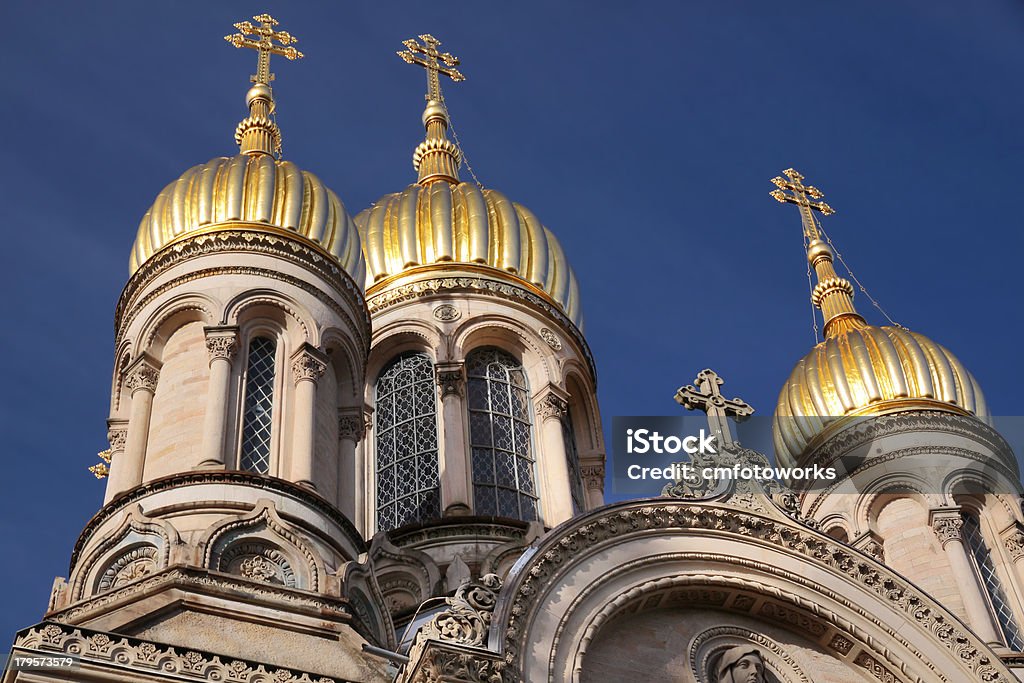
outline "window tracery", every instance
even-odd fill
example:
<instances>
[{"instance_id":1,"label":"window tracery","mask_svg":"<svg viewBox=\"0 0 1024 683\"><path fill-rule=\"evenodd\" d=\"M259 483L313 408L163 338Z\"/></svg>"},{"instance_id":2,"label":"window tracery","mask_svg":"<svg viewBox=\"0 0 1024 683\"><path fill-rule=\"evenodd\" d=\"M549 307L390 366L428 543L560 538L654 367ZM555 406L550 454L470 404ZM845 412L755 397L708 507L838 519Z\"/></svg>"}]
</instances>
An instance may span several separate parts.
<instances>
[{"instance_id":1,"label":"window tracery","mask_svg":"<svg viewBox=\"0 0 1024 683\"><path fill-rule=\"evenodd\" d=\"M247 358L240 466L241 469L267 475L270 470L270 462L275 373L277 344L273 339L263 336L257 336L250 341Z\"/></svg>"}]
</instances>

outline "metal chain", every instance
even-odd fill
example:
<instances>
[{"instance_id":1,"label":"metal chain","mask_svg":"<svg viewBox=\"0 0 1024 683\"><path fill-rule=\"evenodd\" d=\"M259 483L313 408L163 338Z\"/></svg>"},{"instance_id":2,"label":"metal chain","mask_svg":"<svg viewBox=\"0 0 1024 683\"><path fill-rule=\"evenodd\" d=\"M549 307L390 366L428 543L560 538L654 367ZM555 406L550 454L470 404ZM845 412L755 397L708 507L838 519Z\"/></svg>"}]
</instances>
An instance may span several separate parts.
<instances>
[{"instance_id":1,"label":"metal chain","mask_svg":"<svg viewBox=\"0 0 1024 683\"><path fill-rule=\"evenodd\" d=\"M870 294L859 280L843 258L839 250L834 244L828 234L818 224L818 228L822 235L823 235L847 273L856 284L861 292L866 296L871 303L886 319L890 323L894 326L904 330L908 329L903 325L895 321Z\"/></svg>"},{"instance_id":2,"label":"metal chain","mask_svg":"<svg viewBox=\"0 0 1024 683\"><path fill-rule=\"evenodd\" d=\"M480 190L485 190L484 186L478 178L469 162L465 149L461 142L453 123L452 119L442 94L441 104L445 111L449 122L449 128L453 135L455 141L462 153L462 161L465 165L473 180Z\"/></svg>"}]
</instances>

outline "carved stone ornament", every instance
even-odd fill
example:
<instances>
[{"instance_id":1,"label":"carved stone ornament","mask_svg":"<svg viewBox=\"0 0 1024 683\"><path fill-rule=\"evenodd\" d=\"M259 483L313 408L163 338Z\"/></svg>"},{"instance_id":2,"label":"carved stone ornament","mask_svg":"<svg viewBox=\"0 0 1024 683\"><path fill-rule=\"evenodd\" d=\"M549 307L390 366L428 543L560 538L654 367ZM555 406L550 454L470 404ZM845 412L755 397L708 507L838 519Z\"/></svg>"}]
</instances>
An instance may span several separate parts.
<instances>
[{"instance_id":1,"label":"carved stone ornament","mask_svg":"<svg viewBox=\"0 0 1024 683\"><path fill-rule=\"evenodd\" d=\"M444 322L449 322L457 320L461 317L461 313L458 308L450 304L442 304L433 309L433 316L438 320Z\"/></svg>"},{"instance_id":2,"label":"carved stone ornament","mask_svg":"<svg viewBox=\"0 0 1024 683\"><path fill-rule=\"evenodd\" d=\"M366 423L362 415L353 414L351 415L340 415L338 425L338 434L340 439L346 439L354 442L358 442L364 437Z\"/></svg>"},{"instance_id":3,"label":"carved stone ornament","mask_svg":"<svg viewBox=\"0 0 1024 683\"><path fill-rule=\"evenodd\" d=\"M111 563L103 573L98 585L99 592L104 592L132 582L153 573L157 567L157 548L148 545L130 549L119 556Z\"/></svg>"},{"instance_id":4,"label":"carved stone ornament","mask_svg":"<svg viewBox=\"0 0 1024 683\"><path fill-rule=\"evenodd\" d=\"M233 331L208 331L206 337L205 342L209 355L211 361L219 359L231 360L237 349L237 334Z\"/></svg>"},{"instance_id":5,"label":"carved stone ornament","mask_svg":"<svg viewBox=\"0 0 1024 683\"><path fill-rule=\"evenodd\" d=\"M568 403L560 397L552 393L549 393L536 403L536 413L542 420L553 419L562 419L567 416L568 407Z\"/></svg>"},{"instance_id":6,"label":"carved stone ornament","mask_svg":"<svg viewBox=\"0 0 1024 683\"><path fill-rule=\"evenodd\" d=\"M933 520L933 529L941 544L944 548L950 541L960 541L963 523L962 519L955 517L942 517Z\"/></svg>"},{"instance_id":7,"label":"carved stone ornament","mask_svg":"<svg viewBox=\"0 0 1024 683\"><path fill-rule=\"evenodd\" d=\"M595 465L591 466L585 466L581 467L581 472L585 485L588 490L603 491L604 487L605 469L605 465Z\"/></svg>"},{"instance_id":8,"label":"carved stone ornament","mask_svg":"<svg viewBox=\"0 0 1024 683\"><path fill-rule=\"evenodd\" d=\"M327 367L325 363L308 351L303 351L292 360L292 370L295 381L310 380L316 382L324 373Z\"/></svg>"},{"instance_id":9,"label":"carved stone ornament","mask_svg":"<svg viewBox=\"0 0 1024 683\"><path fill-rule=\"evenodd\" d=\"M155 392L159 377L159 369L147 362L137 362L135 366L129 369L125 384L129 390L133 392L140 389Z\"/></svg>"},{"instance_id":10,"label":"carved stone ornament","mask_svg":"<svg viewBox=\"0 0 1024 683\"><path fill-rule=\"evenodd\" d=\"M553 349L557 351L562 349L562 343L552 330L546 327L540 329L539 332L540 337Z\"/></svg>"},{"instance_id":11,"label":"carved stone ornament","mask_svg":"<svg viewBox=\"0 0 1024 683\"><path fill-rule=\"evenodd\" d=\"M110 451L115 452L123 451L125 447L127 435L127 428L110 428L107 435L110 446Z\"/></svg>"},{"instance_id":12,"label":"carved stone ornament","mask_svg":"<svg viewBox=\"0 0 1024 683\"><path fill-rule=\"evenodd\" d=\"M437 372L437 380L441 393L442 398L451 395L462 396L464 380L463 374L461 370L443 370L439 369Z\"/></svg>"},{"instance_id":13,"label":"carved stone ornament","mask_svg":"<svg viewBox=\"0 0 1024 683\"><path fill-rule=\"evenodd\" d=\"M1005 538L1005 546L1012 560L1016 561L1024 556L1024 530L1018 527L1014 529L1010 535Z\"/></svg>"},{"instance_id":14,"label":"carved stone ornament","mask_svg":"<svg viewBox=\"0 0 1024 683\"><path fill-rule=\"evenodd\" d=\"M469 581L461 585L452 598L445 598L449 608L435 615L420 631L416 638L432 639L472 646L485 646L493 612L502 583L501 578L493 573L482 576L478 581Z\"/></svg>"}]
</instances>

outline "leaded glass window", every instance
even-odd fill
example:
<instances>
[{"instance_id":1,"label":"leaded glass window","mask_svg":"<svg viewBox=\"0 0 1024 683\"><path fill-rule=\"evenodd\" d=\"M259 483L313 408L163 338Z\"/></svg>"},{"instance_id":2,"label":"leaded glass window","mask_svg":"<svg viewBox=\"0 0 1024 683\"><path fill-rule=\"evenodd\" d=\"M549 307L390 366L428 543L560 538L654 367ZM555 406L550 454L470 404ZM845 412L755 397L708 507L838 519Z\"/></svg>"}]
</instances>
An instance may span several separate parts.
<instances>
[{"instance_id":1,"label":"leaded glass window","mask_svg":"<svg viewBox=\"0 0 1024 683\"><path fill-rule=\"evenodd\" d=\"M963 522L963 537L975 562L1006 643L1012 649L1018 652L1024 651L1024 639L1006 597L992 560L991 554L982 534L978 517L972 513L965 512L961 514Z\"/></svg>"},{"instance_id":2,"label":"leaded glass window","mask_svg":"<svg viewBox=\"0 0 1024 683\"><path fill-rule=\"evenodd\" d=\"M562 423L562 431L570 481L569 483L573 510L573 514L578 514L586 510L582 473L573 424L571 411L567 411Z\"/></svg>"},{"instance_id":3,"label":"leaded glass window","mask_svg":"<svg viewBox=\"0 0 1024 683\"><path fill-rule=\"evenodd\" d=\"M510 517L528 521L537 519L537 493L534 482L534 461L531 442L531 418L527 378L520 362L509 354L497 348L483 348L471 352L466 359L467 385L474 498L474 507L477 514Z\"/></svg>"},{"instance_id":4,"label":"leaded glass window","mask_svg":"<svg viewBox=\"0 0 1024 683\"><path fill-rule=\"evenodd\" d=\"M276 342L272 339L260 336L250 340L246 368L245 393L240 464L241 469L264 474L269 473L275 372Z\"/></svg>"},{"instance_id":5,"label":"leaded glass window","mask_svg":"<svg viewBox=\"0 0 1024 683\"><path fill-rule=\"evenodd\" d=\"M434 367L428 355L420 353L411 353L397 357L379 376L375 389L375 417L378 530L388 530L410 523L440 516L438 445Z\"/></svg>"}]
</instances>

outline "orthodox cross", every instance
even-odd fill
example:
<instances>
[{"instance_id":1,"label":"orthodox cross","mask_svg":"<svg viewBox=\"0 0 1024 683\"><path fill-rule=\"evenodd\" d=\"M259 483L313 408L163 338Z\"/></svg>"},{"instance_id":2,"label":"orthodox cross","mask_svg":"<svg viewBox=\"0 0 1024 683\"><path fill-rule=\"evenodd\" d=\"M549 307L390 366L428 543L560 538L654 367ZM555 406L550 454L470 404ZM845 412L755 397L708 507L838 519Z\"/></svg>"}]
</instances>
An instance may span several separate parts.
<instances>
[{"instance_id":1,"label":"orthodox cross","mask_svg":"<svg viewBox=\"0 0 1024 683\"><path fill-rule=\"evenodd\" d=\"M448 52L440 53L437 49L442 43L430 34L424 34L419 36L425 45L420 45L414 38L402 42L408 50L395 53L405 62L422 66L427 71L428 89L426 99L439 102L443 101L440 87L439 74L442 73L448 76L455 82L465 81L464 75L454 67L460 64L460 60Z\"/></svg>"},{"instance_id":2,"label":"orthodox cross","mask_svg":"<svg viewBox=\"0 0 1024 683\"><path fill-rule=\"evenodd\" d=\"M241 33L225 36L225 40L238 48L248 48L256 50L258 54L258 72L249 79L253 82L268 85L274 80L274 76L270 71L270 54L278 54L290 60L302 59L305 55L290 45L297 42L296 38L286 31L275 31L278 22L268 14L260 14L252 18L261 24L255 25L247 20L233 25ZM274 44L276 40L280 45Z\"/></svg>"},{"instance_id":3,"label":"orthodox cross","mask_svg":"<svg viewBox=\"0 0 1024 683\"><path fill-rule=\"evenodd\" d=\"M836 213L827 203L813 200L823 199L823 193L814 186L806 186L801 183L805 177L791 167L783 172L789 180L777 176L770 181L778 187L769 194L781 203L794 203L800 208L805 237L808 242L820 238L812 210L818 211L825 216ZM790 190L793 194L787 194L784 190Z\"/></svg>"},{"instance_id":4,"label":"orthodox cross","mask_svg":"<svg viewBox=\"0 0 1024 683\"><path fill-rule=\"evenodd\" d=\"M679 388L674 399L688 410L700 410L707 413L710 428L717 437L720 444L728 445L733 443L727 417L734 417L738 423L748 417L755 411L752 407L739 398L727 399L723 396L719 388L725 381L711 369L705 369L698 373L694 385L689 385Z\"/></svg>"}]
</instances>

